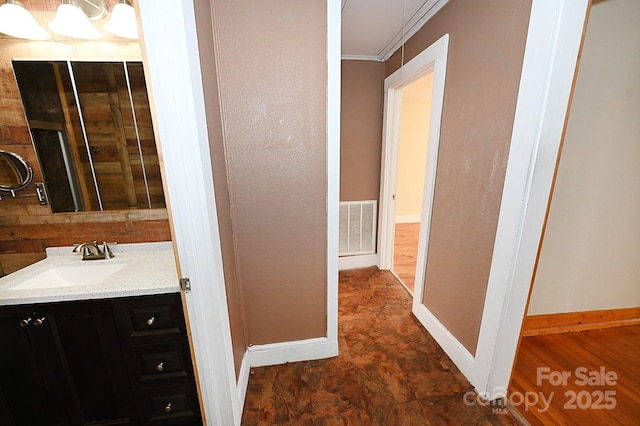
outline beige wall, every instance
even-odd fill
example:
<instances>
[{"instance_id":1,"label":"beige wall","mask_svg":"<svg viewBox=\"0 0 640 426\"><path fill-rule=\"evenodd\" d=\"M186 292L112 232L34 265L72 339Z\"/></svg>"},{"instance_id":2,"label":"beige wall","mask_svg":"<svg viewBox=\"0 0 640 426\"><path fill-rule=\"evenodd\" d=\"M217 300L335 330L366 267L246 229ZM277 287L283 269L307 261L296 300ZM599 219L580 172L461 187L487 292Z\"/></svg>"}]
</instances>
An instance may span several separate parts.
<instances>
[{"instance_id":1,"label":"beige wall","mask_svg":"<svg viewBox=\"0 0 640 426\"><path fill-rule=\"evenodd\" d=\"M637 186L640 181L640 124L640 3L636 0L607 0L594 3L591 11L557 178L528 313L540 314L634 307L640 306L640 225L638 218L640 195Z\"/></svg>"},{"instance_id":2,"label":"beige wall","mask_svg":"<svg viewBox=\"0 0 640 426\"><path fill-rule=\"evenodd\" d=\"M450 35L437 173L425 283L425 305L471 353L475 353L488 280L520 77L530 10L532 1L492 0L478 1L452 0L406 43L404 57L407 62L446 33ZM386 62L386 74L390 74L399 67L401 58L398 52Z\"/></svg>"},{"instance_id":3,"label":"beige wall","mask_svg":"<svg viewBox=\"0 0 640 426\"><path fill-rule=\"evenodd\" d=\"M242 293L237 277L235 258L236 254L233 239L233 232L225 155L225 151L218 88L218 79L214 46L211 2L194 2L201 67L203 77L203 86L210 146L212 168L216 198L216 205L222 253L225 282L235 366L236 379L239 375L242 360L248 346L245 329L246 325Z\"/></svg>"},{"instance_id":4,"label":"beige wall","mask_svg":"<svg viewBox=\"0 0 640 426\"><path fill-rule=\"evenodd\" d=\"M231 216L236 257L237 275L244 295L248 344L266 344L327 336L327 233L326 204L327 197L326 150L327 77L326 48L326 1L283 0L279 2L214 0L214 6L222 122L227 163Z\"/></svg>"},{"instance_id":5,"label":"beige wall","mask_svg":"<svg viewBox=\"0 0 640 426\"><path fill-rule=\"evenodd\" d=\"M396 222L420 222L421 215L424 186L431 106L431 96L433 81L433 73L429 73L418 81L413 83L403 90L403 94L398 159L398 170L396 194Z\"/></svg>"},{"instance_id":6,"label":"beige wall","mask_svg":"<svg viewBox=\"0 0 640 426\"><path fill-rule=\"evenodd\" d=\"M341 124L340 201L378 200L380 189L380 175L384 90L384 66L383 62L342 60Z\"/></svg>"}]
</instances>

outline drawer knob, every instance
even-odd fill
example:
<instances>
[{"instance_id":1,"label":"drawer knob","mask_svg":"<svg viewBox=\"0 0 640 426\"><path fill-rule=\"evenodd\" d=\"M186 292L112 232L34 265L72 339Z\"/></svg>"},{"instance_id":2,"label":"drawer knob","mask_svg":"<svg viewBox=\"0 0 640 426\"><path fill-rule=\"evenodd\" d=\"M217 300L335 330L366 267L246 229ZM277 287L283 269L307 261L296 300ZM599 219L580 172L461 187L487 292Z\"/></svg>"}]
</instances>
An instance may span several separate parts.
<instances>
[{"instance_id":1,"label":"drawer knob","mask_svg":"<svg viewBox=\"0 0 640 426\"><path fill-rule=\"evenodd\" d=\"M155 317L150 317L146 322L147 326L153 326L155 322Z\"/></svg>"},{"instance_id":2,"label":"drawer knob","mask_svg":"<svg viewBox=\"0 0 640 426\"><path fill-rule=\"evenodd\" d=\"M164 412L167 413L171 412L172 408L172 403L168 403L164 408Z\"/></svg>"},{"instance_id":3,"label":"drawer knob","mask_svg":"<svg viewBox=\"0 0 640 426\"><path fill-rule=\"evenodd\" d=\"M42 318L36 318L38 319L34 320L34 325L37 326L42 326L44 323L46 319L45 317L40 317Z\"/></svg>"},{"instance_id":4,"label":"drawer knob","mask_svg":"<svg viewBox=\"0 0 640 426\"><path fill-rule=\"evenodd\" d=\"M162 372L164 370L164 366L163 362L159 362L161 363L157 364L156 369L158 372Z\"/></svg>"},{"instance_id":5,"label":"drawer knob","mask_svg":"<svg viewBox=\"0 0 640 426\"><path fill-rule=\"evenodd\" d=\"M20 321L20 326L23 327L27 327L29 325L32 320L32 318L27 318Z\"/></svg>"}]
</instances>

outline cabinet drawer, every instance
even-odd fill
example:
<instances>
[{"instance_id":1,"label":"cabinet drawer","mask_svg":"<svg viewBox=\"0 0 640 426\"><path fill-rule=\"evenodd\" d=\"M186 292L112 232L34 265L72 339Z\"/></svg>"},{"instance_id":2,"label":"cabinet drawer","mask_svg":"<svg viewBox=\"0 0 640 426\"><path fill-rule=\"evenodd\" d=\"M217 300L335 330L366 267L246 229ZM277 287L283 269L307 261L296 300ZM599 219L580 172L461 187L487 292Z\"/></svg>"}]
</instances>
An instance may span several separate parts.
<instances>
[{"instance_id":1,"label":"cabinet drawer","mask_svg":"<svg viewBox=\"0 0 640 426\"><path fill-rule=\"evenodd\" d=\"M135 397L141 424L158 425L196 425L201 424L201 420L195 385L190 384L152 388L136 391Z\"/></svg>"},{"instance_id":2,"label":"cabinet drawer","mask_svg":"<svg viewBox=\"0 0 640 426\"><path fill-rule=\"evenodd\" d=\"M170 294L168 295L146 296L140 297L117 299L113 300L113 307L120 336L123 345L142 344L173 341L186 339L185 323L179 294Z\"/></svg>"},{"instance_id":3,"label":"cabinet drawer","mask_svg":"<svg viewBox=\"0 0 640 426\"><path fill-rule=\"evenodd\" d=\"M136 387L167 385L181 383L193 382L193 373L189 348L186 341L173 343L133 346L125 348L132 385Z\"/></svg>"}]
</instances>

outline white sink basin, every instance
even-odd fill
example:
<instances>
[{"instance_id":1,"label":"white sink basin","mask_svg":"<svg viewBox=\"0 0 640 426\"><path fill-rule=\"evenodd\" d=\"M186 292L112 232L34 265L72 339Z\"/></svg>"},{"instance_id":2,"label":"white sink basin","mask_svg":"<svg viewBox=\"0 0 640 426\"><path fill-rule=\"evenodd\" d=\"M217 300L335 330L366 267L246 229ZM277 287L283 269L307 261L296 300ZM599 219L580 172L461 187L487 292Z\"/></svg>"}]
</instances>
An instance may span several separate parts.
<instances>
[{"instance_id":1,"label":"white sink basin","mask_svg":"<svg viewBox=\"0 0 640 426\"><path fill-rule=\"evenodd\" d=\"M51 265L44 268L36 275L19 283L11 288L11 290L42 289L47 288L70 287L92 285L100 283L127 265L128 262L116 262L108 260L101 261L98 260L94 261L86 261L72 264L56 265Z\"/></svg>"}]
</instances>

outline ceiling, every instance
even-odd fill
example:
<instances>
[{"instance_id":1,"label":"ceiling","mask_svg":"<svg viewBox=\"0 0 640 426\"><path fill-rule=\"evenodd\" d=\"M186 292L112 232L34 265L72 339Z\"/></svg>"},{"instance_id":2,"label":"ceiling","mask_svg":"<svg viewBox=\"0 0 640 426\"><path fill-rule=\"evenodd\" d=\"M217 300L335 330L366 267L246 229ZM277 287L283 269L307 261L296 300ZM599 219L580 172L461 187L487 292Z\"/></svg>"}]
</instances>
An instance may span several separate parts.
<instances>
[{"instance_id":1,"label":"ceiling","mask_svg":"<svg viewBox=\"0 0 640 426\"><path fill-rule=\"evenodd\" d=\"M342 58L383 61L389 58L401 45L403 41L409 38L416 32L449 1L447 0L342 0Z\"/></svg>"},{"instance_id":2,"label":"ceiling","mask_svg":"<svg viewBox=\"0 0 640 426\"><path fill-rule=\"evenodd\" d=\"M450 0L341 0L342 6L342 59L355 59L381 61L388 59L401 45L403 40L410 38L417 31ZM22 4L29 10L54 12L62 1L58 0L21 0ZM110 11L117 0L99 0L107 4ZM82 3L92 4L94 0L76 0Z\"/></svg>"}]
</instances>

